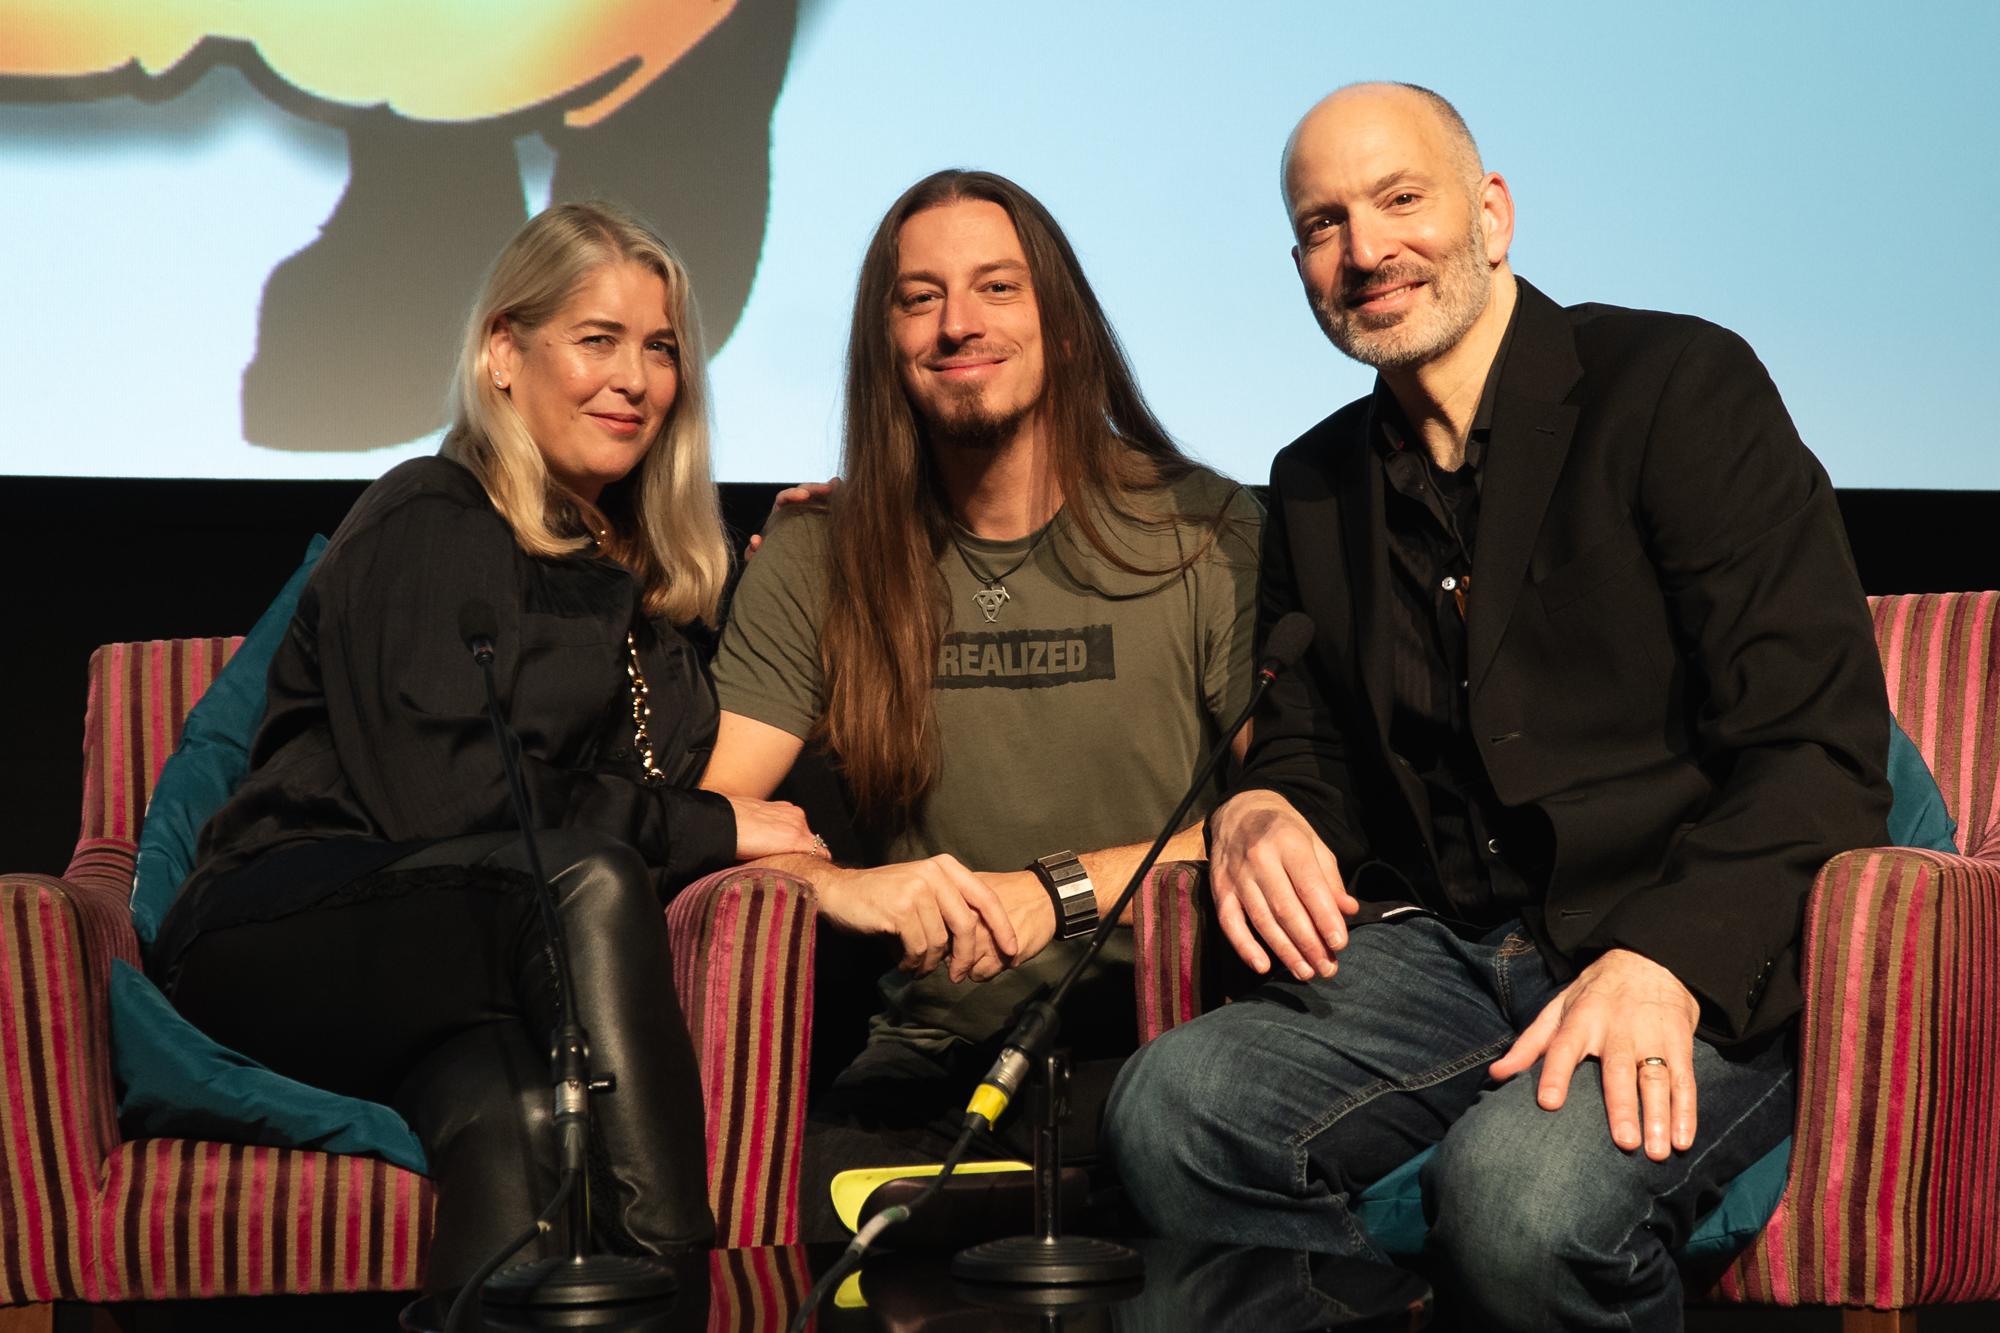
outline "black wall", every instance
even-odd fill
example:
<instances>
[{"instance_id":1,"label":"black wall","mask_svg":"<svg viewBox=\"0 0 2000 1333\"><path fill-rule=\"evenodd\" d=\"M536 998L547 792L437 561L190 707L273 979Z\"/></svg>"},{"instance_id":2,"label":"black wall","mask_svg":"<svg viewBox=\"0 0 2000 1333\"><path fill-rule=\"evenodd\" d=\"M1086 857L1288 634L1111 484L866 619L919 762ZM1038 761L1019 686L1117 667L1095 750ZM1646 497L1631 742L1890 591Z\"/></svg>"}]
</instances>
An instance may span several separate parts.
<instances>
[{"instance_id":1,"label":"black wall","mask_svg":"<svg viewBox=\"0 0 2000 1333\"><path fill-rule=\"evenodd\" d=\"M112 481L57 478L13 478L0 483L0 714L0 870L57 873L66 865L78 828L86 660L101 642L241 633L249 627L294 567L310 534L333 531L365 482ZM2000 493L1846 491L1839 496L1864 584L1870 593L2000 588ZM725 512L739 534L760 527L776 485L723 486Z\"/></svg>"}]
</instances>

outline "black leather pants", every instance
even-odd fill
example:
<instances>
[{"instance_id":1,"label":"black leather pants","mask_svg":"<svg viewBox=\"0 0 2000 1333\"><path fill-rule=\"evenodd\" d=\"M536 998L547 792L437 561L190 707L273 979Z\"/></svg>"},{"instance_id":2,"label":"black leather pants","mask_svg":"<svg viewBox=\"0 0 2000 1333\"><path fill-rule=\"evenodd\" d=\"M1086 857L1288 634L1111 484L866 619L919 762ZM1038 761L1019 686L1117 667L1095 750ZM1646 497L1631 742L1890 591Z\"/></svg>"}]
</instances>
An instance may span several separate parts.
<instances>
[{"instance_id":1,"label":"black leather pants","mask_svg":"<svg viewBox=\"0 0 2000 1333\"><path fill-rule=\"evenodd\" d=\"M183 1013L215 1038L302 1082L395 1106L424 1142L441 1193L425 1282L434 1289L455 1285L544 1205L556 1186L548 1048L556 1001L535 906L521 877L492 874L526 865L518 834L473 836L432 845L321 904L281 919L204 932L185 952L172 998ZM617 1091L592 1097L591 1212L601 1248L668 1254L713 1238L706 1197L702 1107L692 1046L674 994L665 921L643 860L622 843L589 833L551 830L537 839L561 906L580 1018L591 1040L593 1073L617 1075Z\"/></svg>"}]
</instances>

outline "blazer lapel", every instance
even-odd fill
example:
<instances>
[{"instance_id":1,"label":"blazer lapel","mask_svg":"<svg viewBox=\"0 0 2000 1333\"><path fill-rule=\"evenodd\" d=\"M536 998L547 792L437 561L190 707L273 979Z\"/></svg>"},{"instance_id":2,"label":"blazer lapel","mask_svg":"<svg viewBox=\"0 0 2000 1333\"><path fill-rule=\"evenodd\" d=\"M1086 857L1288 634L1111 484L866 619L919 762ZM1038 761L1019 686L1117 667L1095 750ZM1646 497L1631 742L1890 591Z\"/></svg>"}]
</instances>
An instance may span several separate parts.
<instances>
[{"instance_id":1,"label":"blazer lapel","mask_svg":"<svg viewBox=\"0 0 2000 1333\"><path fill-rule=\"evenodd\" d=\"M1577 415L1577 406L1563 401L1583 373L1564 311L1526 282L1517 280L1519 301L1514 331L1495 399L1483 481L1467 623L1467 667L1470 689L1477 691L1494 658L1524 582L1529 560L1568 450Z\"/></svg>"}]
</instances>

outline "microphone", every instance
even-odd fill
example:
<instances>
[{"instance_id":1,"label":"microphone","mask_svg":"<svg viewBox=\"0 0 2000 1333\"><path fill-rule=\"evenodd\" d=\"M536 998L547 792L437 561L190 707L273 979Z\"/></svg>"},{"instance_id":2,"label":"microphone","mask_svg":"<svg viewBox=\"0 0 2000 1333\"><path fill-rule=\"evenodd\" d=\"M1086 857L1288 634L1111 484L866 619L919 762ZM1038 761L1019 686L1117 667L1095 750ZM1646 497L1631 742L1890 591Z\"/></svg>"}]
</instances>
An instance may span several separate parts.
<instances>
[{"instance_id":1,"label":"microphone","mask_svg":"<svg viewBox=\"0 0 2000 1333\"><path fill-rule=\"evenodd\" d=\"M1028 1002L994 1065L975 1090L967 1106L968 1122L975 1117L989 1130L997 1123L1033 1068L1052 1049L1059 1026L1058 1006L1084 969L1097 957L1136 892L1204 787L1276 678L1295 664L1309 646L1316 632L1313 620L1302 612L1292 611L1279 618L1268 635L1250 699L1232 725L1222 735L1109 912L1104 915L1085 950L1048 995Z\"/></svg>"},{"instance_id":2,"label":"microphone","mask_svg":"<svg viewBox=\"0 0 2000 1333\"><path fill-rule=\"evenodd\" d=\"M1260 680L1269 681L1293 667L1309 647L1314 637L1316 628L1311 618L1302 612L1295 611L1287 613L1278 620L1267 638L1263 656L1258 665L1257 674Z\"/></svg>"},{"instance_id":3,"label":"microphone","mask_svg":"<svg viewBox=\"0 0 2000 1333\"><path fill-rule=\"evenodd\" d=\"M458 626L461 639L470 652L476 664L485 667L491 664L494 657L497 634L497 616L491 604L483 599L473 598L465 601L458 611Z\"/></svg>"},{"instance_id":4,"label":"microphone","mask_svg":"<svg viewBox=\"0 0 2000 1333\"><path fill-rule=\"evenodd\" d=\"M672 1269L655 1259L596 1253L591 1233L586 1181L589 1131L589 1093L612 1090L614 1078L592 1079L588 1039L577 1012L570 964L558 906L535 842L532 808L520 764L518 740L507 725L493 670L498 618L489 601L471 597L458 611L459 635L483 674L489 717L530 868L543 935L543 949L557 992L557 1026L551 1038L550 1061L560 1179L558 1192L531 1227L486 1260L453 1300L446 1319L446 1333L459 1333L473 1301L507 1307L530 1327L573 1327L585 1311L613 1307L627 1312L652 1310L675 1293L679 1284ZM568 1217L568 1255L497 1271L506 1260L546 1230L566 1205Z\"/></svg>"}]
</instances>

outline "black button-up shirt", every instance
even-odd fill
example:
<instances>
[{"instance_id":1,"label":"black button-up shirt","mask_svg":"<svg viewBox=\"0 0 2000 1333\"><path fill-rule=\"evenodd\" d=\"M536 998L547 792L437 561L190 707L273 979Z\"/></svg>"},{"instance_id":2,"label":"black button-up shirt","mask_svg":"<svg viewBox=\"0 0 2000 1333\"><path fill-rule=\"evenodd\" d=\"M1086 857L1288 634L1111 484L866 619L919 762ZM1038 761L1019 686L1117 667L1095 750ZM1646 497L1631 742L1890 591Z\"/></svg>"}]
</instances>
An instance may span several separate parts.
<instances>
[{"instance_id":1,"label":"black button-up shirt","mask_svg":"<svg viewBox=\"0 0 2000 1333\"><path fill-rule=\"evenodd\" d=\"M1385 520L1390 572L1389 628L1392 690L1390 749L1418 780L1424 804L1416 813L1432 853L1437 882L1414 886L1429 907L1471 926L1489 926L1519 915L1542 898L1543 888L1524 876L1510 853L1510 831L1523 821L1499 803L1471 735L1468 698L1466 616L1476 592L1471 583L1482 484L1496 391L1513 331L1511 325L1489 372L1458 471L1438 469L1385 385L1377 384L1374 409L1377 455L1385 480Z\"/></svg>"}]
</instances>

